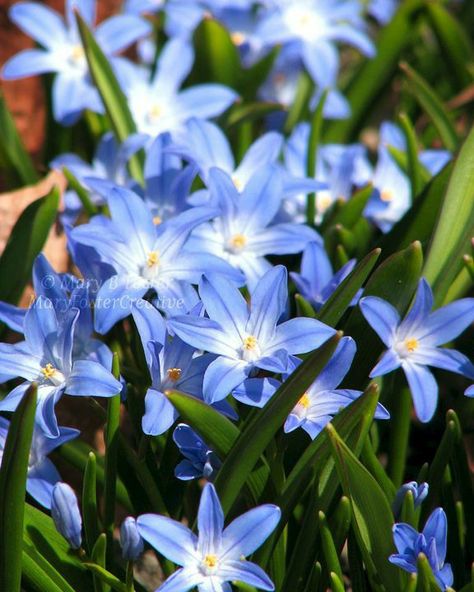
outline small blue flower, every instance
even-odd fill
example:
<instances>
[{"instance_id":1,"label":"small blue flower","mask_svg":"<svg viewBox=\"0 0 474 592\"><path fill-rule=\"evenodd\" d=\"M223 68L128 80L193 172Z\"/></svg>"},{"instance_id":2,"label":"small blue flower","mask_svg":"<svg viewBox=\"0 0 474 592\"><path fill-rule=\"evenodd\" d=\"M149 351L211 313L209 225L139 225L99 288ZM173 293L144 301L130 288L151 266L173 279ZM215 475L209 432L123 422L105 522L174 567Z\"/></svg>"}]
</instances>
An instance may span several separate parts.
<instances>
[{"instance_id":1,"label":"small blue flower","mask_svg":"<svg viewBox=\"0 0 474 592\"><path fill-rule=\"evenodd\" d=\"M122 87L128 98L128 103L136 124L138 131L154 137L163 132L173 132L183 128L184 124L192 117L207 119L220 115L237 99L237 94L228 87L218 84L202 84L190 87L180 91L180 86L191 70L194 59L192 47L188 43L176 38L167 42L161 52L156 71L150 82L150 72L146 68L130 67L120 71L119 76Z\"/></svg>"},{"instance_id":2,"label":"small blue flower","mask_svg":"<svg viewBox=\"0 0 474 592\"><path fill-rule=\"evenodd\" d=\"M319 310L345 278L351 273L357 263L355 259L350 260L334 274L331 263L323 245L317 242L312 242L308 244L303 253L301 265L301 273L290 272L290 275L301 295L312 305L315 310ZM361 289L351 303L351 306L355 306L362 292Z\"/></svg>"},{"instance_id":3,"label":"small blue flower","mask_svg":"<svg viewBox=\"0 0 474 592\"><path fill-rule=\"evenodd\" d=\"M293 366L290 355L309 352L317 348L335 333L333 329L313 319L297 318L278 324L286 308L287 300L287 272L284 266L279 265L269 270L258 283L251 295L250 307L236 287L221 277L210 275L201 280L199 293L209 318L186 315L169 319L169 326L184 341L197 348L220 355L207 368L204 376L203 389L205 402L211 403L223 399L257 369L286 374Z\"/></svg>"},{"instance_id":4,"label":"small blue flower","mask_svg":"<svg viewBox=\"0 0 474 592\"><path fill-rule=\"evenodd\" d=\"M122 555L125 560L130 561L136 561L143 551L144 546L144 542L138 530L136 521L133 517L129 516L122 523L120 530L120 542L122 549Z\"/></svg>"},{"instance_id":5,"label":"small blue flower","mask_svg":"<svg viewBox=\"0 0 474 592\"><path fill-rule=\"evenodd\" d=\"M175 389L198 398L202 400L202 389L203 379L206 369L215 357L209 354L197 355L195 348L185 343L177 336L172 337L166 333L164 320L159 311L146 301L141 300L132 308L132 314L138 329L151 377L152 383L145 396L145 413L142 420L142 428L145 434L152 435L159 435L166 431L178 417L178 413L165 395L165 391ZM215 405L218 410L235 419L236 415L228 403L222 402Z\"/></svg>"},{"instance_id":6,"label":"small blue flower","mask_svg":"<svg viewBox=\"0 0 474 592\"><path fill-rule=\"evenodd\" d=\"M60 435L54 409L57 402L64 393L76 396L98 396L109 397L120 393L122 386L103 365L92 359L73 356L76 323L80 313L79 309L74 307L69 309L63 318L59 319L51 301L40 295L25 315L23 331L26 340L16 344L0 344L0 359L1 377L3 381L18 377L26 380L13 389L0 403L0 411L14 411L32 382L38 382L38 395L36 415L36 422L48 437L56 438Z\"/></svg>"},{"instance_id":7,"label":"small blue flower","mask_svg":"<svg viewBox=\"0 0 474 592\"><path fill-rule=\"evenodd\" d=\"M418 484L415 480L402 485L398 490L395 497L392 508L395 516L398 516L401 510L406 495L409 491L413 494L414 506L415 508L419 507L424 499L427 497L429 489L429 484L425 482Z\"/></svg>"},{"instance_id":8,"label":"small blue flower","mask_svg":"<svg viewBox=\"0 0 474 592\"><path fill-rule=\"evenodd\" d=\"M219 213L211 222L202 225L193 232L188 246L196 251L203 251L226 260L236 269L241 270L245 275L249 289L253 290L258 282L271 267L265 256L297 253L303 250L309 241L322 241L317 232L307 225L290 223L272 224L280 208L283 195L283 177L280 170L273 165L269 165L253 175L240 195L229 175L216 168L211 169L209 176L210 204L218 209Z\"/></svg>"},{"instance_id":9,"label":"small blue flower","mask_svg":"<svg viewBox=\"0 0 474 592\"><path fill-rule=\"evenodd\" d=\"M369 4L367 9L370 15L374 18L380 23L384 25L388 23L392 18L397 9L400 0L370 0Z\"/></svg>"},{"instance_id":10,"label":"small blue flower","mask_svg":"<svg viewBox=\"0 0 474 592\"><path fill-rule=\"evenodd\" d=\"M410 573L417 573L417 560L420 553L426 555L436 580L442 590L445 590L453 584L453 574L450 564L445 563L447 539L447 522L446 515L442 508L437 508L432 513L426 523L422 533L418 533L412 526L404 523L398 523L393 526L393 534L398 553L390 556L388 561Z\"/></svg>"},{"instance_id":11,"label":"small blue flower","mask_svg":"<svg viewBox=\"0 0 474 592\"><path fill-rule=\"evenodd\" d=\"M406 375L413 399L415 410L419 419L423 422L428 422L432 417L436 409L438 397L438 386L435 379L426 366L432 366L461 374L474 379L474 366L467 357L456 350L438 347L455 338L474 321L474 298L466 298L451 303L432 312L433 298L431 288L423 277L419 283L417 293L412 307L403 320L391 304L377 297L366 297L361 299L360 304L363 315L388 348L382 355L378 363L372 371L370 377L381 376L401 367Z\"/></svg>"},{"instance_id":12,"label":"small blue flower","mask_svg":"<svg viewBox=\"0 0 474 592\"><path fill-rule=\"evenodd\" d=\"M224 529L224 515L214 486L208 483L203 489L198 514L198 537L181 523L166 517L153 514L146 514L139 517L137 523L140 534L147 541L161 554L182 567L168 578L159 588L159 592L185 592L197 586L200 592L208 592L212 590L230 591L230 585L226 582L239 581L263 590L274 591L274 585L264 571L258 566L244 558L258 549L273 531L280 520L281 510L275 505L263 505L249 511L237 518Z\"/></svg>"},{"instance_id":13,"label":"small blue flower","mask_svg":"<svg viewBox=\"0 0 474 592\"><path fill-rule=\"evenodd\" d=\"M474 397L474 385L471 385L471 386L467 388L464 394L469 397Z\"/></svg>"},{"instance_id":14,"label":"small blue flower","mask_svg":"<svg viewBox=\"0 0 474 592\"><path fill-rule=\"evenodd\" d=\"M102 113L103 107L98 91L91 82L87 62L80 38L74 14L76 9L91 28L95 23L96 1L66 0L66 19L53 10L37 2L18 2L14 4L9 13L11 20L28 35L45 48L43 49L27 49L12 57L4 66L3 75L4 79L16 79L49 72L57 73L52 87L53 113L56 120L66 125L71 125L77 120L84 109ZM151 31L151 25L144 19L131 15L116 15L102 22L95 30L96 39L113 66L120 69L124 66L126 60L114 58L114 56Z\"/></svg>"},{"instance_id":15,"label":"small blue flower","mask_svg":"<svg viewBox=\"0 0 474 592\"><path fill-rule=\"evenodd\" d=\"M79 510L77 498L72 488L67 483L59 482L54 487L52 493L51 514L56 527L58 531L68 542L73 549L79 549L82 542L82 537L81 533L82 527L82 518Z\"/></svg>"},{"instance_id":16,"label":"small blue flower","mask_svg":"<svg viewBox=\"0 0 474 592\"><path fill-rule=\"evenodd\" d=\"M125 188L111 187L107 184L108 194L107 198L112 220L97 215L89 223L75 228L71 233L74 239L95 249L105 262L113 266L115 272L101 287L95 300L95 328L100 333L106 333L117 321L126 317L131 311L133 303L142 298L151 289L158 297L158 307L170 314L181 314L196 305L197 299L192 283L197 283L204 272L213 271L232 278L237 282L241 281L241 275L222 259L197 249L185 251L183 247L193 229L215 215L217 210L206 208L192 208L161 224L155 225L152 214L142 199L135 193ZM101 187L98 180L93 187ZM109 240L104 241L104 233Z\"/></svg>"},{"instance_id":17,"label":"small blue flower","mask_svg":"<svg viewBox=\"0 0 474 592\"><path fill-rule=\"evenodd\" d=\"M215 471L220 467L221 463L216 455L206 444L202 439L189 425L179 423L173 433L173 439L179 450L185 458L175 467L175 476L181 480L188 480L203 477L209 480L213 477Z\"/></svg>"},{"instance_id":18,"label":"small blue flower","mask_svg":"<svg viewBox=\"0 0 474 592\"><path fill-rule=\"evenodd\" d=\"M33 433L29 459L26 486L27 491L39 504L48 509L51 507L51 498L54 485L62 479L52 461L47 456L55 449L65 443L77 437L80 432L75 429L64 427L59 427L59 436L56 438L49 438L44 435L40 429L36 428ZM9 421L0 416L0 467L2 459L5 443L10 425Z\"/></svg>"}]
</instances>

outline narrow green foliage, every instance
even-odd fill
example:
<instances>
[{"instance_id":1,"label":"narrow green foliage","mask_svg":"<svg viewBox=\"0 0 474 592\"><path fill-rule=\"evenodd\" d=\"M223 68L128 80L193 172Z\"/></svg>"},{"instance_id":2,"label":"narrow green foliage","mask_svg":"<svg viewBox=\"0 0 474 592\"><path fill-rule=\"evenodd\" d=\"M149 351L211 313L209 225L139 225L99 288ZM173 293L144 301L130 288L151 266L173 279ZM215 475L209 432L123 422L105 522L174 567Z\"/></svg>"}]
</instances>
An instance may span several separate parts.
<instances>
[{"instance_id":1,"label":"narrow green foliage","mask_svg":"<svg viewBox=\"0 0 474 592\"><path fill-rule=\"evenodd\" d=\"M97 492L96 483L97 463L95 454L90 451L84 473L82 497L82 510L86 547L89 553L91 553L99 535L100 528L99 525L99 519L97 503Z\"/></svg>"}]
</instances>

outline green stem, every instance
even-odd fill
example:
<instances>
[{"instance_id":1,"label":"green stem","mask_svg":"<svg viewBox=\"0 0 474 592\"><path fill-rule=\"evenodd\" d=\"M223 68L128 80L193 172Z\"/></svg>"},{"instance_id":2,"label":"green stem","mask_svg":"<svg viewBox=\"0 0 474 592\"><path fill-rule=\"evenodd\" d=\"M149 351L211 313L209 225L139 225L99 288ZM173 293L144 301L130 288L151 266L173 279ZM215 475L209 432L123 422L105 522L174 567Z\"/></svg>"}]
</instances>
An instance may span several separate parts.
<instances>
[{"instance_id":1,"label":"green stem","mask_svg":"<svg viewBox=\"0 0 474 592\"><path fill-rule=\"evenodd\" d=\"M402 484L405 468L409 437L410 427L410 417L412 406L411 395L409 389L405 387L397 389L398 380L396 381L394 392L394 409L392 415L390 437L390 454L388 466L388 473L396 488Z\"/></svg>"}]
</instances>

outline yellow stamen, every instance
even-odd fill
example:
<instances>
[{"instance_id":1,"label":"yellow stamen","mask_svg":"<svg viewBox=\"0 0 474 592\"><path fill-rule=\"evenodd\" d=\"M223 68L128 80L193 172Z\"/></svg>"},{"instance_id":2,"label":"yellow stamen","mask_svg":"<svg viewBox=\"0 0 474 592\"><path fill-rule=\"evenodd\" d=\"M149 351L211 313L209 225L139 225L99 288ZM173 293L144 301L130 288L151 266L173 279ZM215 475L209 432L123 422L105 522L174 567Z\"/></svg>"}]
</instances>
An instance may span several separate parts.
<instances>
[{"instance_id":1,"label":"yellow stamen","mask_svg":"<svg viewBox=\"0 0 474 592\"><path fill-rule=\"evenodd\" d=\"M158 225L162 223L162 219L159 215L153 217L153 223L154 225Z\"/></svg>"},{"instance_id":2,"label":"yellow stamen","mask_svg":"<svg viewBox=\"0 0 474 592\"><path fill-rule=\"evenodd\" d=\"M160 118L163 114L163 108L159 105L158 104L154 104L149 110L148 115L149 119L153 121L155 121Z\"/></svg>"},{"instance_id":3,"label":"yellow stamen","mask_svg":"<svg viewBox=\"0 0 474 592\"><path fill-rule=\"evenodd\" d=\"M389 202L393 200L394 196L393 192L390 190L384 189L386 190L381 191L381 192L380 196L382 201L387 202Z\"/></svg>"},{"instance_id":4,"label":"yellow stamen","mask_svg":"<svg viewBox=\"0 0 474 592\"><path fill-rule=\"evenodd\" d=\"M168 377L172 382L176 382L180 377L182 372L182 368L169 368L167 371Z\"/></svg>"},{"instance_id":5,"label":"yellow stamen","mask_svg":"<svg viewBox=\"0 0 474 592\"><path fill-rule=\"evenodd\" d=\"M242 45L246 40L246 37L244 33L237 31L233 33L232 32L231 38L234 44L238 46Z\"/></svg>"},{"instance_id":6,"label":"yellow stamen","mask_svg":"<svg viewBox=\"0 0 474 592\"><path fill-rule=\"evenodd\" d=\"M212 569L216 567L218 563L218 558L215 554L210 554L205 556L203 562L206 567Z\"/></svg>"},{"instance_id":7,"label":"yellow stamen","mask_svg":"<svg viewBox=\"0 0 474 592\"><path fill-rule=\"evenodd\" d=\"M325 212L330 206L332 202L331 198L330 196L326 194L327 195L320 195L317 200L318 209L322 212Z\"/></svg>"},{"instance_id":8,"label":"yellow stamen","mask_svg":"<svg viewBox=\"0 0 474 592\"><path fill-rule=\"evenodd\" d=\"M232 176L232 180L234 185L238 191L242 191L243 187L243 183L242 182L238 177L234 176Z\"/></svg>"},{"instance_id":9,"label":"yellow stamen","mask_svg":"<svg viewBox=\"0 0 474 592\"><path fill-rule=\"evenodd\" d=\"M230 245L235 249L241 249L246 246L247 241L246 237L241 234L237 234L232 237L230 241Z\"/></svg>"},{"instance_id":10,"label":"yellow stamen","mask_svg":"<svg viewBox=\"0 0 474 592\"><path fill-rule=\"evenodd\" d=\"M56 373L56 369L54 367L51 363L47 363L41 370L41 371L44 376L44 377L48 379L53 377Z\"/></svg>"},{"instance_id":11,"label":"yellow stamen","mask_svg":"<svg viewBox=\"0 0 474 592\"><path fill-rule=\"evenodd\" d=\"M159 253L156 251L152 251L148 254L147 259L147 266L149 267L153 267L153 266L158 264L159 260Z\"/></svg>"},{"instance_id":12,"label":"yellow stamen","mask_svg":"<svg viewBox=\"0 0 474 592\"><path fill-rule=\"evenodd\" d=\"M415 338L409 338L405 340L405 345L406 347L409 352L414 352L418 347L418 340Z\"/></svg>"},{"instance_id":13,"label":"yellow stamen","mask_svg":"<svg viewBox=\"0 0 474 592\"><path fill-rule=\"evenodd\" d=\"M75 46L74 46L71 52L71 59L76 63L81 61L85 56L83 47L81 45L77 45Z\"/></svg>"},{"instance_id":14,"label":"yellow stamen","mask_svg":"<svg viewBox=\"0 0 474 592\"><path fill-rule=\"evenodd\" d=\"M257 338L251 335L244 339L243 345L246 350L254 350L258 347L258 342Z\"/></svg>"},{"instance_id":15,"label":"yellow stamen","mask_svg":"<svg viewBox=\"0 0 474 592\"><path fill-rule=\"evenodd\" d=\"M303 408L308 409L311 403L309 395L306 393L305 392L298 402L298 405L302 406Z\"/></svg>"}]
</instances>

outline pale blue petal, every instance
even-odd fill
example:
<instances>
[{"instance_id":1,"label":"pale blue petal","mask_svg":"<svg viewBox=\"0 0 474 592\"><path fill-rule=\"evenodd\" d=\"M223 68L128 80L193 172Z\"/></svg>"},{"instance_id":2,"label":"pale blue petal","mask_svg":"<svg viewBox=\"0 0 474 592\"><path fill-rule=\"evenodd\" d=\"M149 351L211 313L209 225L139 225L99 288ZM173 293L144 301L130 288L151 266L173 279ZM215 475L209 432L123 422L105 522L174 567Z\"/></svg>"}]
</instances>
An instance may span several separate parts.
<instances>
[{"instance_id":1,"label":"pale blue petal","mask_svg":"<svg viewBox=\"0 0 474 592\"><path fill-rule=\"evenodd\" d=\"M148 389L145 398L145 413L142 419L142 428L145 434L155 436L160 435L170 428L178 416L177 412L164 394L154 389Z\"/></svg>"},{"instance_id":2,"label":"pale blue petal","mask_svg":"<svg viewBox=\"0 0 474 592\"><path fill-rule=\"evenodd\" d=\"M393 536L395 545L397 549L400 554L407 554L411 552L414 548L416 541L418 537L418 533L413 527L408 524L402 523L398 523L393 526Z\"/></svg>"},{"instance_id":3,"label":"pale blue petal","mask_svg":"<svg viewBox=\"0 0 474 592\"><path fill-rule=\"evenodd\" d=\"M337 388L349 370L356 352L356 343L351 337L345 336L340 341L331 359L308 390L322 391L331 390Z\"/></svg>"},{"instance_id":4,"label":"pale blue petal","mask_svg":"<svg viewBox=\"0 0 474 592\"><path fill-rule=\"evenodd\" d=\"M169 327L183 340L197 349L201 349L213 353L225 355L231 357L235 357L236 353L235 347L229 344L229 338L227 334L218 323L207 318L188 315L184 315L174 317L168 320Z\"/></svg>"},{"instance_id":5,"label":"pale blue petal","mask_svg":"<svg viewBox=\"0 0 474 592\"><path fill-rule=\"evenodd\" d=\"M214 486L208 482L202 490L197 519L199 535L198 540L198 549L202 556L218 553L220 548L224 523L224 516L222 508Z\"/></svg>"},{"instance_id":6,"label":"pale blue petal","mask_svg":"<svg viewBox=\"0 0 474 592\"><path fill-rule=\"evenodd\" d=\"M240 360L231 359L223 357L219 357L208 366L204 376L203 387L204 400L208 403L211 404L226 398L229 393L243 382L247 378L251 368L247 363Z\"/></svg>"},{"instance_id":7,"label":"pale blue petal","mask_svg":"<svg viewBox=\"0 0 474 592\"><path fill-rule=\"evenodd\" d=\"M403 369L407 378L412 396L415 409L418 418L424 423L430 421L433 416L436 409L438 398L438 386L431 372L426 367L410 363L405 360L402 364Z\"/></svg>"},{"instance_id":8,"label":"pale blue petal","mask_svg":"<svg viewBox=\"0 0 474 592\"><path fill-rule=\"evenodd\" d=\"M314 319L300 317L289 320L277 326L274 337L271 342L270 347L277 349L284 349L291 354L300 354L309 352L316 349L336 333L334 329Z\"/></svg>"},{"instance_id":9,"label":"pale blue petal","mask_svg":"<svg viewBox=\"0 0 474 592\"><path fill-rule=\"evenodd\" d=\"M356 29L349 25L344 24L340 24L332 27L332 34L337 40L352 45L360 50L366 57L373 57L376 51L374 45L367 35L359 30Z\"/></svg>"},{"instance_id":10,"label":"pale blue petal","mask_svg":"<svg viewBox=\"0 0 474 592\"><path fill-rule=\"evenodd\" d=\"M3 68L2 77L6 80L10 80L27 77L50 72L56 72L60 67L56 56L38 49L26 49L15 55L6 62Z\"/></svg>"},{"instance_id":11,"label":"pale blue petal","mask_svg":"<svg viewBox=\"0 0 474 592\"><path fill-rule=\"evenodd\" d=\"M48 509L51 509L51 499L53 487L60 479L59 473L53 464L49 459L45 458L39 463L38 463L28 471L26 486L27 491L39 504Z\"/></svg>"},{"instance_id":12,"label":"pale blue petal","mask_svg":"<svg viewBox=\"0 0 474 592\"><path fill-rule=\"evenodd\" d=\"M268 165L256 172L248 182L240 198L239 205L238 219L240 223L240 232L245 236L251 236L256 234L260 229L265 227L271 222L278 212L280 208L283 195L282 177L276 165Z\"/></svg>"},{"instance_id":13,"label":"pale blue petal","mask_svg":"<svg viewBox=\"0 0 474 592\"><path fill-rule=\"evenodd\" d=\"M262 590L271 591L275 589L273 583L266 573L257 565L251 562L237 559L235 560L227 560L219 569L219 575L229 581L239 581Z\"/></svg>"},{"instance_id":14,"label":"pale blue petal","mask_svg":"<svg viewBox=\"0 0 474 592\"><path fill-rule=\"evenodd\" d=\"M285 266L279 265L271 269L261 278L251 296L251 310L249 319L246 327L248 334L255 336L259 340L264 348L273 337L276 323L277 323L286 309L287 297L287 272Z\"/></svg>"},{"instance_id":15,"label":"pale blue petal","mask_svg":"<svg viewBox=\"0 0 474 592\"><path fill-rule=\"evenodd\" d=\"M400 367L401 363L401 360L397 353L392 349L387 349L382 355L380 359L376 365L372 370L369 375L370 378L381 376L387 374Z\"/></svg>"},{"instance_id":16,"label":"pale blue petal","mask_svg":"<svg viewBox=\"0 0 474 592\"><path fill-rule=\"evenodd\" d=\"M412 555L405 555L391 554L388 559L391 563L401 568L410 573L417 573L417 567Z\"/></svg>"},{"instance_id":17,"label":"pale blue petal","mask_svg":"<svg viewBox=\"0 0 474 592\"><path fill-rule=\"evenodd\" d=\"M446 556L447 546L447 520L446 515L442 508L437 508L432 512L423 529L423 534L428 542L432 538L434 538L436 542L436 550L439 562L442 564Z\"/></svg>"},{"instance_id":18,"label":"pale blue petal","mask_svg":"<svg viewBox=\"0 0 474 592\"><path fill-rule=\"evenodd\" d=\"M404 335L410 332L414 333L418 328L424 324L433 306L433 296L431 288L425 278L421 278L417 291L413 305L399 327L399 333Z\"/></svg>"},{"instance_id":19,"label":"pale blue petal","mask_svg":"<svg viewBox=\"0 0 474 592\"><path fill-rule=\"evenodd\" d=\"M283 138L281 134L274 132L268 132L256 140L247 150L240 164L235 171L234 174L244 186L245 186L251 177L267 165L276 161L281 151L283 143Z\"/></svg>"},{"instance_id":20,"label":"pale blue petal","mask_svg":"<svg viewBox=\"0 0 474 592\"><path fill-rule=\"evenodd\" d=\"M137 517L137 525L140 535L153 547L160 553L178 565L193 564L197 562L197 537L187 528L182 524L167 517L154 514L145 514Z\"/></svg>"},{"instance_id":21,"label":"pale blue petal","mask_svg":"<svg viewBox=\"0 0 474 592\"><path fill-rule=\"evenodd\" d=\"M39 296L35 301L26 314L25 318L24 329L25 338L32 353L37 356L43 355L47 357L52 361L55 359L53 352L54 343L58 332L58 323L55 310L51 301L43 296Z\"/></svg>"},{"instance_id":22,"label":"pale blue petal","mask_svg":"<svg viewBox=\"0 0 474 592\"><path fill-rule=\"evenodd\" d=\"M324 40L320 40L316 43L303 45L302 59L310 75L317 84L323 89L335 86L339 68L339 55L334 45Z\"/></svg>"},{"instance_id":23,"label":"pale blue petal","mask_svg":"<svg viewBox=\"0 0 474 592\"><path fill-rule=\"evenodd\" d=\"M454 372L465 376L474 380L474 365L465 355L455 350L444 348L433 348L421 347L414 352L410 357L414 363L431 366Z\"/></svg>"},{"instance_id":24,"label":"pale blue petal","mask_svg":"<svg viewBox=\"0 0 474 592\"><path fill-rule=\"evenodd\" d=\"M417 335L418 339L426 340L430 345L435 346L444 344L450 341L456 337L468 327L474 320L474 298L464 298L453 302L431 313L425 322L423 328Z\"/></svg>"},{"instance_id":25,"label":"pale blue petal","mask_svg":"<svg viewBox=\"0 0 474 592\"><path fill-rule=\"evenodd\" d=\"M25 341L15 345L0 343L0 360L1 376L4 382L10 379L20 377L30 381L36 380L40 374L41 366L41 358L32 353Z\"/></svg>"},{"instance_id":26,"label":"pale blue petal","mask_svg":"<svg viewBox=\"0 0 474 592\"><path fill-rule=\"evenodd\" d=\"M281 510L275 505L268 504L262 505L243 514L234 520L223 532L222 545L222 552L221 556L222 560L228 560L239 559L242 555L245 557L253 553L256 549L260 547L277 526L281 516Z\"/></svg>"},{"instance_id":27,"label":"pale blue petal","mask_svg":"<svg viewBox=\"0 0 474 592\"><path fill-rule=\"evenodd\" d=\"M15 411L21 400L23 396L31 384L29 381L25 381L16 387L4 398L0 402L0 411L4 411L11 412Z\"/></svg>"},{"instance_id":28,"label":"pale blue petal","mask_svg":"<svg viewBox=\"0 0 474 592\"><path fill-rule=\"evenodd\" d=\"M146 20L142 18L130 15L114 15L101 23L97 28L95 32L96 39L106 55L122 51L139 39L149 34L152 30L151 24Z\"/></svg>"},{"instance_id":29,"label":"pale blue petal","mask_svg":"<svg viewBox=\"0 0 474 592\"><path fill-rule=\"evenodd\" d=\"M5 302L0 302L0 321L4 323L11 329L19 333L23 333L23 325L27 309L21 308Z\"/></svg>"},{"instance_id":30,"label":"pale blue petal","mask_svg":"<svg viewBox=\"0 0 474 592\"><path fill-rule=\"evenodd\" d=\"M77 396L87 396L110 397L118 394L122 391L122 386L120 382L114 378L112 374L97 362L90 360L78 360L74 362L72 372L67 379L66 390L66 394Z\"/></svg>"},{"instance_id":31,"label":"pale blue petal","mask_svg":"<svg viewBox=\"0 0 474 592\"><path fill-rule=\"evenodd\" d=\"M148 342L153 341L163 345L166 337L166 323L161 314L152 304L144 300L140 299L133 306L131 312L139 333L144 353L149 367L151 366L151 354L148 348Z\"/></svg>"},{"instance_id":32,"label":"pale blue petal","mask_svg":"<svg viewBox=\"0 0 474 592\"><path fill-rule=\"evenodd\" d=\"M164 46L159 58L156 75L153 80L153 85L158 93L163 89L165 93L170 94L176 93L184 80L188 75L191 70L194 59L194 53L191 45L187 42L180 39L171 39Z\"/></svg>"},{"instance_id":33,"label":"pale blue petal","mask_svg":"<svg viewBox=\"0 0 474 592\"><path fill-rule=\"evenodd\" d=\"M232 90L220 84L201 84L189 88L179 93L176 98L175 106L177 111L183 119L188 119L191 117L197 117L205 119L215 117L225 111L237 98L237 94Z\"/></svg>"},{"instance_id":34,"label":"pale blue petal","mask_svg":"<svg viewBox=\"0 0 474 592\"><path fill-rule=\"evenodd\" d=\"M285 223L281 223L267 228L256 235L249 237L247 248L255 255L280 255L297 253L303 251L309 242L319 240L319 236L315 230L303 224Z\"/></svg>"},{"instance_id":35,"label":"pale blue petal","mask_svg":"<svg viewBox=\"0 0 474 592\"><path fill-rule=\"evenodd\" d=\"M312 291L316 294L320 294L325 287L330 282L333 277L333 271L332 266L323 244L319 241L309 242L305 248L302 256L301 267L301 274L310 284Z\"/></svg>"},{"instance_id":36,"label":"pale blue petal","mask_svg":"<svg viewBox=\"0 0 474 592\"><path fill-rule=\"evenodd\" d=\"M48 7L36 2L18 2L12 6L9 12L9 16L12 21L30 37L45 47L50 48L61 45L67 45L68 41L67 32L62 18L57 12Z\"/></svg>"},{"instance_id":37,"label":"pale blue petal","mask_svg":"<svg viewBox=\"0 0 474 592\"><path fill-rule=\"evenodd\" d=\"M470 385L472 386L468 387L464 393L466 396L470 397L474 397L474 385Z\"/></svg>"},{"instance_id":38,"label":"pale blue petal","mask_svg":"<svg viewBox=\"0 0 474 592\"><path fill-rule=\"evenodd\" d=\"M387 347L391 346L393 342L395 332L400 322L400 316L394 307L383 299L377 297L369 296L361 299L359 305L365 318L371 326L376 332Z\"/></svg>"},{"instance_id":39,"label":"pale blue petal","mask_svg":"<svg viewBox=\"0 0 474 592\"><path fill-rule=\"evenodd\" d=\"M204 577L200 571L194 566L190 566L178 570L171 575L155 592L187 592L201 583Z\"/></svg>"},{"instance_id":40,"label":"pale blue petal","mask_svg":"<svg viewBox=\"0 0 474 592\"><path fill-rule=\"evenodd\" d=\"M190 251L181 251L174 260L172 267L168 270L163 270L161 276L165 281L168 276L178 280L186 281L195 284L199 283L202 275L215 274L232 282L236 285L242 285L244 282L244 277L241 271L234 268L226 261L218 256L209 253Z\"/></svg>"},{"instance_id":41,"label":"pale blue petal","mask_svg":"<svg viewBox=\"0 0 474 592\"><path fill-rule=\"evenodd\" d=\"M262 408L274 394L279 387L281 383L275 379L271 378L250 378L245 380L242 384L232 391L232 395L235 399L244 404Z\"/></svg>"}]
</instances>

